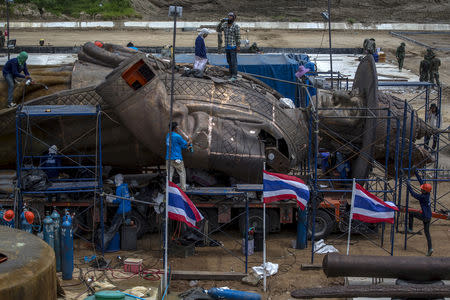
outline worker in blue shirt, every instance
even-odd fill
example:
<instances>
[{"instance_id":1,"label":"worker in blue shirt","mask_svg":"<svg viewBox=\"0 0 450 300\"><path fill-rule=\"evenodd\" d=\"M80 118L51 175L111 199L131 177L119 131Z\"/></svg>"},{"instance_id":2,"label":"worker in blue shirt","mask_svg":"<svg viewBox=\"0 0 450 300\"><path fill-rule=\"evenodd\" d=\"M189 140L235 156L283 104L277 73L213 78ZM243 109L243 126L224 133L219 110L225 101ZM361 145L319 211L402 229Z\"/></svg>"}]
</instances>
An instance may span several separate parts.
<instances>
[{"instance_id":1,"label":"worker in blue shirt","mask_svg":"<svg viewBox=\"0 0 450 300\"><path fill-rule=\"evenodd\" d=\"M192 145L190 145L190 142L184 140L182 136L177 133L178 122L172 122L172 131L166 135L166 170L169 170L169 161L170 163L170 174L169 181L172 181L174 170L175 169L180 177L180 181L181 189L185 191L186 189L186 174L183 160L182 151L183 149L187 149L189 146L192 150ZM169 141L171 135L171 146L169 152Z\"/></svg>"},{"instance_id":2,"label":"worker in blue shirt","mask_svg":"<svg viewBox=\"0 0 450 300\"><path fill-rule=\"evenodd\" d=\"M41 158L41 161L40 166L46 168L50 168L48 169L43 169L44 171L47 175L48 179L51 179L58 178L59 174L59 167L61 167L61 161L60 157L57 156L57 153L58 149L56 145L52 145L48 150L48 155L45 157Z\"/></svg>"},{"instance_id":3,"label":"worker in blue shirt","mask_svg":"<svg viewBox=\"0 0 450 300\"><path fill-rule=\"evenodd\" d=\"M421 193L419 194L414 192L408 180L407 187L412 196L418 200L420 204L422 211L421 213L417 212L409 212L408 215L409 217L408 232L412 232L413 228L413 223L414 217L423 221L425 235L427 240L428 249L427 256L431 256L433 252L431 236L429 231L432 215L430 201L430 193L432 189L432 185L425 183L418 173L418 172L415 168L414 172L418 181L420 185Z\"/></svg>"},{"instance_id":4,"label":"worker in blue shirt","mask_svg":"<svg viewBox=\"0 0 450 300\"><path fill-rule=\"evenodd\" d=\"M127 184L123 182L124 179L122 174L117 174L114 178L114 182L116 186L116 194L119 198L111 196L106 199L108 203L115 203L119 204L115 214L111 222L111 225L105 233L104 236L104 248L107 248L109 244L120 227L124 223L125 223L131 211L131 201L122 198L130 198L129 190Z\"/></svg>"},{"instance_id":5,"label":"worker in blue shirt","mask_svg":"<svg viewBox=\"0 0 450 300\"><path fill-rule=\"evenodd\" d=\"M134 50L138 51L138 48L134 46L135 45L131 42L129 42L126 47Z\"/></svg>"},{"instance_id":6,"label":"worker in blue shirt","mask_svg":"<svg viewBox=\"0 0 450 300\"><path fill-rule=\"evenodd\" d=\"M7 107L13 107L16 105L13 103L14 81L15 78L20 78L31 79L30 75L28 71L26 61L28 58L28 52L22 51L17 58L13 58L7 61L2 70L3 76L7 82L8 88ZM23 71L24 75L22 73Z\"/></svg>"},{"instance_id":7,"label":"worker in blue shirt","mask_svg":"<svg viewBox=\"0 0 450 300\"><path fill-rule=\"evenodd\" d=\"M194 76L199 78L203 77L203 72L206 66L208 59L207 60L207 55L205 43L204 39L208 36L209 32L210 31L206 28L202 28L197 37L195 41L195 47L194 68Z\"/></svg>"},{"instance_id":8,"label":"worker in blue shirt","mask_svg":"<svg viewBox=\"0 0 450 300\"><path fill-rule=\"evenodd\" d=\"M0 225L6 226L12 228L14 228L14 211L12 210L8 210L4 211L0 211Z\"/></svg>"}]
</instances>

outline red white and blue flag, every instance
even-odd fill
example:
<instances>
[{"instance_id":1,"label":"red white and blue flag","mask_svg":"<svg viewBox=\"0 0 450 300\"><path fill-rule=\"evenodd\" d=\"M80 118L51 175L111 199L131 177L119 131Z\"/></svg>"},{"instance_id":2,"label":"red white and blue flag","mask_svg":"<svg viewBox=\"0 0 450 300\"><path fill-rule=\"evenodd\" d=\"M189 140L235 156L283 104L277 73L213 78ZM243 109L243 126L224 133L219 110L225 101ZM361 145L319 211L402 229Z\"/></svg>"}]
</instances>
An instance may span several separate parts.
<instances>
[{"instance_id":1,"label":"red white and blue flag","mask_svg":"<svg viewBox=\"0 0 450 300\"><path fill-rule=\"evenodd\" d=\"M385 222L393 224L395 211L398 211L398 209L394 203L390 202L386 202L380 199L366 190L361 186L359 184L355 184L355 188L353 192L354 195L352 211L353 215L353 219L359 220L368 223L378 223Z\"/></svg>"},{"instance_id":2,"label":"red white and blue flag","mask_svg":"<svg viewBox=\"0 0 450 300\"><path fill-rule=\"evenodd\" d=\"M173 220L180 221L186 223L190 227L198 228L195 223L200 221L204 218L197 209L193 203L183 191L174 183L169 181L168 192L169 197L168 208L168 217Z\"/></svg>"},{"instance_id":3,"label":"red white and blue flag","mask_svg":"<svg viewBox=\"0 0 450 300\"><path fill-rule=\"evenodd\" d=\"M268 203L276 201L286 200L291 199L296 199L298 204L302 210L306 208L309 197L309 189L307 185L300 179L294 176L286 175L285 174L271 173L264 170L263 177L263 199L264 203Z\"/></svg>"}]
</instances>

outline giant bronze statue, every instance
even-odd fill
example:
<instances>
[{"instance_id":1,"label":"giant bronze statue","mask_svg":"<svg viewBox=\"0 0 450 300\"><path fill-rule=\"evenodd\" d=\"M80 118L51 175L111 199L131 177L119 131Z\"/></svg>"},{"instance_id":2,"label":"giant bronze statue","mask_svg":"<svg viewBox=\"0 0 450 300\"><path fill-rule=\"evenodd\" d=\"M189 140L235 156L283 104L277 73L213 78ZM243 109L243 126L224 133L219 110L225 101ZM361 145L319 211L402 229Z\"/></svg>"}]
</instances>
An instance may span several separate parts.
<instances>
[{"instance_id":1,"label":"giant bronze statue","mask_svg":"<svg viewBox=\"0 0 450 300\"><path fill-rule=\"evenodd\" d=\"M182 133L193 140L194 151L185 155L186 168L205 170L213 174L223 174L243 182L261 182L264 160L267 168L277 172L288 172L296 169L307 158L309 123L313 109L319 108L320 126L320 147L332 151L339 150L352 160L352 176L359 178L367 177L373 165L371 157L384 162L386 146L386 123L366 116L386 115L388 111L379 109L390 107L393 114L403 120L403 100L378 92L376 67L372 57L367 55L358 67L352 91L330 91L320 90L314 106L306 109L286 107L280 100L281 95L257 79L244 74L241 80L231 83L224 79L228 70L209 65L202 78L190 77L186 71L193 65L176 65L173 98L173 117L180 125ZM18 86L15 95L15 102L24 101L26 105L52 105L57 104L100 105L105 114L103 126L103 164L133 172L147 166L164 165L165 139L168 129L171 94L171 63L148 54L118 46L106 44L101 48L92 43L88 43L83 46L74 65L52 68L31 69L33 79L50 87L46 91L39 85L28 87ZM84 137L89 130L89 124L69 119L48 119L40 121L38 129L30 129L34 135L46 140L50 144L58 144L60 149L70 149L71 141L83 138L78 150L95 149L95 137ZM0 167L13 167L15 162L15 109L5 109L0 112ZM413 140L421 138L429 128L417 117L414 128ZM415 161L429 161L429 153L415 146L414 151ZM36 151L45 151L46 146L35 142L32 147ZM395 139L396 122L391 123L392 143ZM390 156L392 163L396 147L390 147ZM366 109L357 110L353 108L371 108L371 113ZM352 141L352 147L346 146L348 141Z\"/></svg>"}]
</instances>

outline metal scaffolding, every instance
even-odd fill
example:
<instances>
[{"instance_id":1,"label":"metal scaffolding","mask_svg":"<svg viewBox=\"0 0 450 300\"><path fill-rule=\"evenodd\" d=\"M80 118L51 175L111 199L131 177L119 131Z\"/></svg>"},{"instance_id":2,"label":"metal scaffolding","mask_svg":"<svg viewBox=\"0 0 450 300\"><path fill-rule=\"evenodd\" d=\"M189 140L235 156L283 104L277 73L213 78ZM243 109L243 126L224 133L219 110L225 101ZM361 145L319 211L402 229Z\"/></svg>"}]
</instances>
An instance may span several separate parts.
<instances>
[{"instance_id":1,"label":"metal scaffolding","mask_svg":"<svg viewBox=\"0 0 450 300\"><path fill-rule=\"evenodd\" d=\"M16 115L16 157L17 179L14 206L18 216L22 211L24 196L46 195L51 198L53 195L66 194L93 193L93 203L87 206L80 215L92 207L100 206L100 222L102 241L104 232L103 203L101 196L103 187L102 174L101 107L86 105L27 105L18 107ZM51 157L65 163L57 166L45 166L44 162L49 156L42 153L42 149L48 149L54 141L61 139L53 132L49 132L43 129L36 120L45 121L68 118L94 118L96 138L96 148L94 153L89 154L75 151L76 154L65 154L61 151ZM38 189L24 185L23 181L24 175L36 172L46 173L52 170L70 172L79 172L80 176L65 178L57 177L46 179L46 185ZM60 206L68 203L50 202L51 206ZM72 144L81 139L86 137L84 133L83 136L70 143L70 148L74 148ZM103 254L103 245L100 246ZM41 135L36 135L37 131Z\"/></svg>"}]
</instances>

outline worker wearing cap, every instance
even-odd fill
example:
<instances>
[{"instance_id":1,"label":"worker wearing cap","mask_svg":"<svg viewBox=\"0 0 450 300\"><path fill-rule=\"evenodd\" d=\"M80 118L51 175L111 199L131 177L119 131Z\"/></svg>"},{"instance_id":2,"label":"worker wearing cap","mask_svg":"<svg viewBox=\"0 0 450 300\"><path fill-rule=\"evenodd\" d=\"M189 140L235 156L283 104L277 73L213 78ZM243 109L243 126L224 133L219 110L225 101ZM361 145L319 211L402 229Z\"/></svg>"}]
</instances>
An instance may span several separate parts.
<instances>
[{"instance_id":1,"label":"worker wearing cap","mask_svg":"<svg viewBox=\"0 0 450 300\"><path fill-rule=\"evenodd\" d=\"M405 56L405 44L403 41L397 49L396 52L396 57L398 61L399 71L402 71L403 64Z\"/></svg>"},{"instance_id":2,"label":"worker wearing cap","mask_svg":"<svg viewBox=\"0 0 450 300\"><path fill-rule=\"evenodd\" d=\"M172 180L175 168L180 178L181 189L185 191L186 189L186 174L182 154L182 150L192 146L187 143L189 142L184 140L182 136L175 131L177 131L178 123L172 121L171 126L172 131L166 135L166 170L169 170L169 161L170 163L170 174L169 181L173 181ZM171 142L169 141L171 136ZM169 143L171 144L169 149Z\"/></svg>"},{"instance_id":3,"label":"worker wearing cap","mask_svg":"<svg viewBox=\"0 0 450 300\"><path fill-rule=\"evenodd\" d=\"M21 51L17 58L13 58L7 61L3 68L2 72L8 86L7 107L14 107L16 104L13 103L14 83L15 78L20 78L31 79L30 74L28 71L26 62L28 58L27 52ZM24 75L22 73L23 71Z\"/></svg>"},{"instance_id":4,"label":"worker wearing cap","mask_svg":"<svg viewBox=\"0 0 450 300\"><path fill-rule=\"evenodd\" d=\"M203 72L206 66L208 60L207 57L207 53L204 39L208 36L209 32L210 31L206 28L202 28L197 37L195 41L195 47L194 68L194 76L200 78L204 77L203 76Z\"/></svg>"},{"instance_id":5,"label":"worker wearing cap","mask_svg":"<svg viewBox=\"0 0 450 300\"><path fill-rule=\"evenodd\" d=\"M407 187L412 196L418 200L420 204L422 212L408 212L409 217L408 232L412 233L413 227L413 223L414 217L423 221L425 235L427 240L428 249L427 256L431 256L433 252L432 246L432 242L430 232L430 226L432 215L430 201L430 193L432 189L432 185L425 183L418 173L418 172L415 168L414 172L418 181L420 185L421 193L419 194L414 192L408 180Z\"/></svg>"},{"instance_id":6,"label":"worker wearing cap","mask_svg":"<svg viewBox=\"0 0 450 300\"><path fill-rule=\"evenodd\" d=\"M0 220L0 225L8 226L9 227L13 228L14 226L14 211L12 210L8 210L4 212Z\"/></svg>"},{"instance_id":7,"label":"worker wearing cap","mask_svg":"<svg viewBox=\"0 0 450 300\"><path fill-rule=\"evenodd\" d=\"M240 50L240 28L236 23L235 25L236 15L232 12L230 12L227 18L222 19L220 23L217 25L218 39L218 44L219 52L222 47L222 40L221 36L223 31L225 42L225 46L226 56L229 67L231 77L229 81L233 81L237 80L237 54Z\"/></svg>"}]
</instances>

